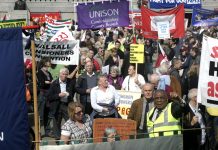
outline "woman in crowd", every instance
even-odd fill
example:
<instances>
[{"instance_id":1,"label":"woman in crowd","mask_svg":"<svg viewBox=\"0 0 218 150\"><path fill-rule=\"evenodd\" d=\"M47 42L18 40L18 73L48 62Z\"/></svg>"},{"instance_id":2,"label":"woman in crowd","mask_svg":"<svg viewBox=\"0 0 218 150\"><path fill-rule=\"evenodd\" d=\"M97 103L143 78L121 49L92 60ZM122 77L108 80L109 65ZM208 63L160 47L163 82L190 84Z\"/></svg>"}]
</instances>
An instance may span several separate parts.
<instances>
[{"instance_id":1,"label":"woman in crowd","mask_svg":"<svg viewBox=\"0 0 218 150\"><path fill-rule=\"evenodd\" d=\"M122 86L123 80L124 79L120 76L119 75L119 70L117 66L112 66L110 69L110 73L107 78L108 78L108 80L109 84L114 86L116 88L114 89L120 90Z\"/></svg>"},{"instance_id":2,"label":"woman in crowd","mask_svg":"<svg viewBox=\"0 0 218 150\"><path fill-rule=\"evenodd\" d=\"M45 104L48 103L47 96L47 94L53 79L51 74L48 70L51 65L51 62L49 58L43 58L40 63L41 63L42 67L38 70L37 74L38 84L40 90L38 98L38 107L40 119L41 125L42 125L46 126L47 122L47 119L49 107L49 106Z\"/></svg>"},{"instance_id":3,"label":"woman in crowd","mask_svg":"<svg viewBox=\"0 0 218 150\"><path fill-rule=\"evenodd\" d=\"M75 143L85 143L88 141L87 138L90 138L92 134L92 123L90 119L89 115L83 113L84 111L83 105L78 102L70 102L68 106L68 110L69 120L62 126L61 131L61 137L60 139L64 141L65 144L69 144L69 141L74 144Z\"/></svg>"}]
</instances>

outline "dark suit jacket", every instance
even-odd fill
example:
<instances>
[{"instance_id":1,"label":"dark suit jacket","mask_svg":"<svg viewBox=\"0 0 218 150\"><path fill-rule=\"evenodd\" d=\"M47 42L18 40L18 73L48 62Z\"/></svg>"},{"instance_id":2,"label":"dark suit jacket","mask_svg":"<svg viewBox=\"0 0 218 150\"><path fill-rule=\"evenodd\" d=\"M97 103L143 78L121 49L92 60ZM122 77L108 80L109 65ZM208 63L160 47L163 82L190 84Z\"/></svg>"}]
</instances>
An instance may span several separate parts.
<instances>
[{"instance_id":1,"label":"dark suit jacket","mask_svg":"<svg viewBox=\"0 0 218 150\"><path fill-rule=\"evenodd\" d=\"M61 92L59 81L59 78L55 80L50 86L49 92L48 93L48 97L50 102L55 101L60 101L59 93ZM73 85L71 84L71 80L69 79L67 79L66 84L66 90L69 94L68 98L68 102L73 101L72 90L73 92Z\"/></svg>"},{"instance_id":2,"label":"dark suit jacket","mask_svg":"<svg viewBox=\"0 0 218 150\"><path fill-rule=\"evenodd\" d=\"M184 141L184 149L188 149L187 150L191 149L200 150L201 148L201 130L189 130L187 131L188 130L184 131L183 135ZM184 129L200 128L200 124L198 123L196 123L196 124L192 126L191 123L192 119L195 115L191 108L189 106L189 111L187 115L184 117L183 122ZM199 108L199 112L202 116L202 118L206 126L205 120L206 120L204 116L205 116L204 111L204 106L200 107ZM193 144L190 144L191 143Z\"/></svg>"}]
</instances>

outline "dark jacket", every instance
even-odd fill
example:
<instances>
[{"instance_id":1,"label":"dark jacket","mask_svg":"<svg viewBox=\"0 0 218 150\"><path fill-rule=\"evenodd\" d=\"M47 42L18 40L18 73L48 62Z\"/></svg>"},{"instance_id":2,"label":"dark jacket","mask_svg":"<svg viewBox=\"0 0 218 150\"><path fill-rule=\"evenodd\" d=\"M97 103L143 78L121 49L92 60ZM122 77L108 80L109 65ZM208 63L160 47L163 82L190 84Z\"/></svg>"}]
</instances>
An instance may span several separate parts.
<instances>
[{"instance_id":1,"label":"dark jacket","mask_svg":"<svg viewBox=\"0 0 218 150\"><path fill-rule=\"evenodd\" d=\"M59 78L55 80L51 85L48 93L48 97L50 102L56 101L60 101L59 93L61 93L60 85L59 82ZM71 80L69 79L67 79L66 84L66 90L69 94L68 99L68 103L72 101L73 101L72 90L73 92L73 85L71 84Z\"/></svg>"}]
</instances>

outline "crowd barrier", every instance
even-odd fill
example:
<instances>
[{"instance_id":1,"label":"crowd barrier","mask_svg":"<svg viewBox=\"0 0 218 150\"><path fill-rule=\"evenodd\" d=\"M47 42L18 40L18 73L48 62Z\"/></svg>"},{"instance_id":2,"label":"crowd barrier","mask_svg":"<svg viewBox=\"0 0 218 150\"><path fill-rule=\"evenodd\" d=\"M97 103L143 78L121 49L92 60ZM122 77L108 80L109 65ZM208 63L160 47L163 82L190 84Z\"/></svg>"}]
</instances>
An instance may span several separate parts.
<instances>
[{"instance_id":1,"label":"crowd barrier","mask_svg":"<svg viewBox=\"0 0 218 150\"><path fill-rule=\"evenodd\" d=\"M171 136L165 136L167 137L162 136L153 138L147 138L131 139L127 140L119 141L119 138L117 138L118 141L113 142L91 143L83 144L63 145L42 145L44 144L42 141L40 148L40 150L113 150L140 150L144 149L153 150L183 150L183 136L181 135L175 135ZM62 144L64 143L60 143L58 144Z\"/></svg>"}]
</instances>

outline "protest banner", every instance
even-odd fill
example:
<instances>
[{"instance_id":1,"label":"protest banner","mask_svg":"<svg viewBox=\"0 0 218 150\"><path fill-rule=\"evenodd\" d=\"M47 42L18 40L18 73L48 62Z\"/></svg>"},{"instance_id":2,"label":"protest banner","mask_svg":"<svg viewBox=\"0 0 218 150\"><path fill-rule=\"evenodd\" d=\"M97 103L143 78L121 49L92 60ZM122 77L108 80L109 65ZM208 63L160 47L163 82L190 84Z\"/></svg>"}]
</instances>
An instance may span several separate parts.
<instances>
[{"instance_id":1,"label":"protest banner","mask_svg":"<svg viewBox=\"0 0 218 150\"><path fill-rule=\"evenodd\" d=\"M36 59L37 61L41 60L42 57L50 57L53 64L57 64L72 65L76 65L78 64L79 54L78 42L76 41L55 42L48 42L50 41L44 42L40 41L36 41L35 43L36 49ZM31 59L31 52L29 49L25 49L24 51L24 55L25 59Z\"/></svg>"},{"instance_id":2,"label":"protest banner","mask_svg":"<svg viewBox=\"0 0 218 150\"><path fill-rule=\"evenodd\" d=\"M130 23L128 12L129 14L129 2L126 0L122 0L122 2L115 1L111 1L97 2L93 3L79 4L77 7L78 27L80 29L96 29L103 28L129 26L129 22Z\"/></svg>"},{"instance_id":3,"label":"protest banner","mask_svg":"<svg viewBox=\"0 0 218 150\"><path fill-rule=\"evenodd\" d=\"M125 91L119 90L117 91L120 96L120 104L118 106L118 111L121 116L123 119L127 119L127 117L129 113L131 106L133 102L134 101L140 98L141 98L141 92L135 92Z\"/></svg>"},{"instance_id":4,"label":"protest banner","mask_svg":"<svg viewBox=\"0 0 218 150\"><path fill-rule=\"evenodd\" d=\"M10 28L21 27L26 26L26 19L18 19L14 20L7 20L0 22L0 28Z\"/></svg>"},{"instance_id":5,"label":"protest banner","mask_svg":"<svg viewBox=\"0 0 218 150\"><path fill-rule=\"evenodd\" d=\"M129 12L130 23L129 27L131 30L134 26L136 29L141 29L142 28L141 13L142 12L132 11L134 12Z\"/></svg>"},{"instance_id":6,"label":"protest banner","mask_svg":"<svg viewBox=\"0 0 218 150\"><path fill-rule=\"evenodd\" d=\"M150 4L150 8L153 9L164 9L176 7L178 5L183 3L185 8L189 9L196 8L201 8L202 3L201 0L149 0Z\"/></svg>"},{"instance_id":7,"label":"protest banner","mask_svg":"<svg viewBox=\"0 0 218 150\"><path fill-rule=\"evenodd\" d=\"M21 50L22 48L22 28L9 28L7 29L0 29L0 43L1 47L0 54L0 66L1 70L0 75L0 85L1 83L0 90L0 111L1 109L0 118L0 149L3 150L16 150L14 149L28 150L30 149L29 132L29 126L27 108L25 96L25 78L24 69L25 71L23 60L23 54Z\"/></svg>"},{"instance_id":8,"label":"protest banner","mask_svg":"<svg viewBox=\"0 0 218 150\"><path fill-rule=\"evenodd\" d=\"M167 21L169 22L170 36L172 36L174 38L180 38L184 37L185 33L184 24L184 6L185 5L181 4L179 6L173 9L169 10L161 11L163 12L154 11L144 7L143 5L141 8L142 20L142 24L143 36L146 38L158 39L158 28L157 26L158 22L162 22Z\"/></svg>"},{"instance_id":9,"label":"protest banner","mask_svg":"<svg viewBox=\"0 0 218 150\"><path fill-rule=\"evenodd\" d=\"M130 63L144 63L144 45L142 44L131 44L130 47Z\"/></svg>"},{"instance_id":10,"label":"protest banner","mask_svg":"<svg viewBox=\"0 0 218 150\"><path fill-rule=\"evenodd\" d=\"M218 81L217 83L218 75L218 39L214 39L205 35L203 37L202 49L201 54L201 59L199 76L198 87L198 91L197 98L198 102L203 104L203 105L215 107L218 107L218 93L217 95L218 89Z\"/></svg>"},{"instance_id":11,"label":"protest banner","mask_svg":"<svg viewBox=\"0 0 218 150\"><path fill-rule=\"evenodd\" d=\"M59 42L70 41L74 41L75 39L70 31L67 27L65 27L61 29L49 40L52 42Z\"/></svg>"},{"instance_id":12,"label":"protest banner","mask_svg":"<svg viewBox=\"0 0 218 150\"><path fill-rule=\"evenodd\" d=\"M99 119L95 119L93 123L93 134L94 142L102 142L102 138L104 137L104 132L106 128L110 127L110 128L112 127L116 129L118 135L122 135L124 136L120 136L121 141L122 140L129 139L129 136L127 135L132 135L136 134L136 122L132 120L121 119L115 118L107 118L101 119L103 118L97 118Z\"/></svg>"},{"instance_id":13,"label":"protest banner","mask_svg":"<svg viewBox=\"0 0 218 150\"><path fill-rule=\"evenodd\" d=\"M45 16L45 24L46 26L45 31L47 38L51 38L60 30L66 27L69 28L72 26L72 21L68 19L69 20L59 20L53 19L48 16Z\"/></svg>"},{"instance_id":14,"label":"protest banner","mask_svg":"<svg viewBox=\"0 0 218 150\"><path fill-rule=\"evenodd\" d=\"M163 21L161 22L157 22L158 34L158 39L165 39L170 38L169 26L169 22L167 21Z\"/></svg>"},{"instance_id":15,"label":"protest banner","mask_svg":"<svg viewBox=\"0 0 218 150\"><path fill-rule=\"evenodd\" d=\"M61 13L59 12L51 12L49 13L30 13L30 18L34 19L33 20L37 18L39 19L39 23L44 23L45 21L45 16L47 16L53 19L57 20L61 20Z\"/></svg>"},{"instance_id":16,"label":"protest banner","mask_svg":"<svg viewBox=\"0 0 218 150\"><path fill-rule=\"evenodd\" d=\"M195 26L217 26L218 24L218 12L211 10L205 9L195 8L193 9L192 18L192 25Z\"/></svg>"}]
</instances>

